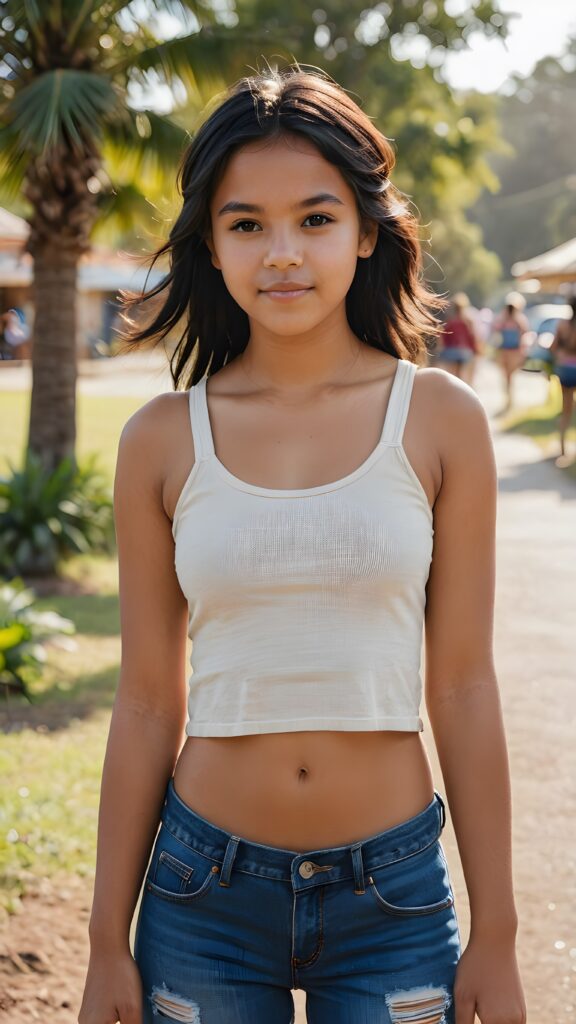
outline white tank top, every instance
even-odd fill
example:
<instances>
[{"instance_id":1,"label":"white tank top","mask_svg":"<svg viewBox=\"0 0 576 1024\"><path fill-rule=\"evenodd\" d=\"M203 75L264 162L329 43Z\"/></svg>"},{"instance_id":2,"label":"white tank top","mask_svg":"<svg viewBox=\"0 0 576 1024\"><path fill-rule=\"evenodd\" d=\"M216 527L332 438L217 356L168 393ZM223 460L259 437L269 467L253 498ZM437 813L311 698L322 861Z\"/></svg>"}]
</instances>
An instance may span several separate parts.
<instances>
[{"instance_id":1,"label":"white tank top","mask_svg":"<svg viewBox=\"0 0 576 1024\"><path fill-rule=\"evenodd\" d=\"M189 606L189 636L192 642L186 734L190 736L227 736L307 730L423 730L419 711L422 688L420 671L426 586L433 551L433 516L426 494L401 445L417 365L399 359L378 446L357 469L339 480L304 489L271 489L244 482L226 469L215 453L206 397L206 377L188 390L195 462L176 504L173 521L176 574Z\"/></svg>"}]
</instances>

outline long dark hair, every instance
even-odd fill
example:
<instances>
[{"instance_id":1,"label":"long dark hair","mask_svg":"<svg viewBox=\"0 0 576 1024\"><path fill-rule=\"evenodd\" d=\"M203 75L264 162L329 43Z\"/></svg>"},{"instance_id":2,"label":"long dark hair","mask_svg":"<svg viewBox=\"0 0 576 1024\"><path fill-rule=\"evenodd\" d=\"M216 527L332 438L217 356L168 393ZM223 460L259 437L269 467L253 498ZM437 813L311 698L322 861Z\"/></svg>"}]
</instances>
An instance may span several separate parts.
<instances>
[{"instance_id":1,"label":"long dark hair","mask_svg":"<svg viewBox=\"0 0 576 1024\"><path fill-rule=\"evenodd\" d=\"M317 69L305 72L297 62L282 70L271 69L241 79L227 89L223 99L200 126L184 154L176 182L184 202L167 241L152 254L150 270L162 255L169 254L169 272L152 288L139 294L124 292L121 318L128 327L123 336L129 348L154 337L158 343L183 320L185 325L169 361L175 389L192 386L206 374L211 375L242 352L249 341L249 317L229 293L219 269L214 267L205 240L210 230L210 201L233 152L250 141L277 138L285 132L298 133L312 142L325 159L336 167L354 192L362 225L378 222L378 241L370 258L360 258L346 298L346 312L349 325L358 338L374 348L420 364L427 361L426 337L434 338L442 328L433 310L443 310L448 301L425 286L417 219L388 177L396 161L391 145L362 110L334 80ZM144 324L130 317L129 308L149 302L152 315Z\"/></svg>"}]
</instances>

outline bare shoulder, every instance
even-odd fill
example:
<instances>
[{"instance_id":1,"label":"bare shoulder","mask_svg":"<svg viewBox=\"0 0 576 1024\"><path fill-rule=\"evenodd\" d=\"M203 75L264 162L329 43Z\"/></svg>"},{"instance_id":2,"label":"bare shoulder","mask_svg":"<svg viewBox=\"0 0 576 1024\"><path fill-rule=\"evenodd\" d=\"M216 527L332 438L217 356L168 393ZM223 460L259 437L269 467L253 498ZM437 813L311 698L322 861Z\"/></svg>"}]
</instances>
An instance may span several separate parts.
<instances>
[{"instance_id":1,"label":"bare shoulder","mask_svg":"<svg viewBox=\"0 0 576 1024\"><path fill-rule=\"evenodd\" d=\"M194 450L190 424L189 391L162 393L148 401L129 417L124 426L120 437L117 472L130 472L156 490L167 514L170 518L177 499L177 493L194 463Z\"/></svg>"},{"instance_id":2,"label":"bare shoulder","mask_svg":"<svg viewBox=\"0 0 576 1024\"><path fill-rule=\"evenodd\" d=\"M165 446L167 442L174 439L173 428L188 419L188 391L184 392L167 392L158 395L146 402L131 415L124 425L121 436L127 444L135 448L141 448L154 451Z\"/></svg>"},{"instance_id":3,"label":"bare shoulder","mask_svg":"<svg viewBox=\"0 0 576 1024\"><path fill-rule=\"evenodd\" d=\"M415 377L414 390L418 389L419 402L438 443L441 454L447 455L458 450L469 450L469 446L481 437L490 440L490 429L487 413L479 397L472 387L444 369L437 367L421 367Z\"/></svg>"}]
</instances>

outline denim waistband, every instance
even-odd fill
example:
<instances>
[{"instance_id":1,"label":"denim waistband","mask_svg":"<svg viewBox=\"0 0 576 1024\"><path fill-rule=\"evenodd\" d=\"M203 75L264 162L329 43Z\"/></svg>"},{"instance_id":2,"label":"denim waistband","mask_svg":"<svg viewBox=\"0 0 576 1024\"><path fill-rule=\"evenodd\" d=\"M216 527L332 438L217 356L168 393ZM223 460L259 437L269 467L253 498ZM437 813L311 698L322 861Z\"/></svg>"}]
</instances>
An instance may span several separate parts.
<instances>
[{"instance_id":1,"label":"denim waistband","mask_svg":"<svg viewBox=\"0 0 576 1024\"><path fill-rule=\"evenodd\" d=\"M262 844L232 834L197 814L176 794L172 776L168 784L161 816L162 823L178 840L221 865L220 885L230 886L232 873L238 871L293 883L294 889L307 889L317 885L353 878L356 892L364 892L364 872L410 857L434 843L439 837L445 824L445 805L439 793L435 789L433 799L421 812L401 823L373 836L347 845L300 852Z\"/></svg>"}]
</instances>

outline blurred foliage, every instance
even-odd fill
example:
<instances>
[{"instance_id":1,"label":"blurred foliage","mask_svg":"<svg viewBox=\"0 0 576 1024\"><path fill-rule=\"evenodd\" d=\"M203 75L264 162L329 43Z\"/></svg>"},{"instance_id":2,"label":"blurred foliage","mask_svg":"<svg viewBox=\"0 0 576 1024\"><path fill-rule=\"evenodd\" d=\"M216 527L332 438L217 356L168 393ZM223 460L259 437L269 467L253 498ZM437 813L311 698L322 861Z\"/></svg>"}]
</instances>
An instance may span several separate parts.
<instances>
[{"instance_id":1,"label":"blurred foliage","mask_svg":"<svg viewBox=\"0 0 576 1024\"><path fill-rule=\"evenodd\" d=\"M571 38L561 58L547 56L538 62L529 76L513 78L513 93L499 97L498 113L507 147L505 153L496 153L490 159L491 168L502 184L497 194L483 194L470 211L470 216L482 226L487 244L499 255L507 274L513 262L530 258L576 236L576 151L574 139L574 127L576 116L576 38Z\"/></svg>"},{"instance_id":2,"label":"blurred foliage","mask_svg":"<svg viewBox=\"0 0 576 1024\"><path fill-rule=\"evenodd\" d=\"M61 561L74 552L111 551L114 545L114 530L111 495L107 483L96 464L97 456L93 455L78 467L71 459L63 460L54 471L46 471L38 457L28 450L22 470L17 470L10 464L11 475L0 479L0 571L5 575L15 573L42 575L56 572Z\"/></svg>"},{"instance_id":3,"label":"blurred foliage","mask_svg":"<svg viewBox=\"0 0 576 1024\"><path fill-rule=\"evenodd\" d=\"M22 578L17 578L0 584L0 691L6 699L12 694L20 694L32 703L29 684L41 675L47 656L45 644L49 640L65 647L74 646L74 642L63 638L62 634L68 637L75 632L75 623L52 610L39 610L35 606L35 595L33 589L27 588Z\"/></svg>"}]
</instances>

